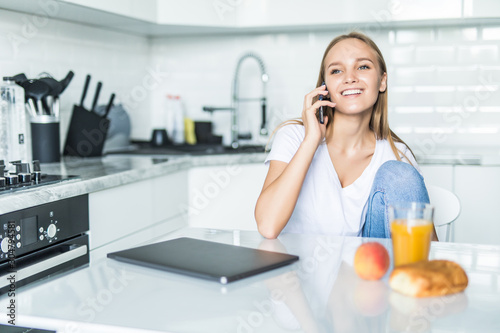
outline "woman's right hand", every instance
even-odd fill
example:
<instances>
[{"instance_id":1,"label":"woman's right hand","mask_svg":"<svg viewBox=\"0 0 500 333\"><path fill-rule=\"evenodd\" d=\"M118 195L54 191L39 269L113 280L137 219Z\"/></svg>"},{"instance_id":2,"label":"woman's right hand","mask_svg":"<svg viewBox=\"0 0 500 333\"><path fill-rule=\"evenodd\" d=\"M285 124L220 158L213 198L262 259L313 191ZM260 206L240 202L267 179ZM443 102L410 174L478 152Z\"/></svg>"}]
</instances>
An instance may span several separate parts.
<instances>
[{"instance_id":1,"label":"woman's right hand","mask_svg":"<svg viewBox=\"0 0 500 333\"><path fill-rule=\"evenodd\" d=\"M328 118L325 114L324 120L324 124L320 123L316 115L318 111L320 106L324 106L335 107L336 103L332 102L328 100L318 100L313 103L314 97L321 95L325 96L328 95L325 84L321 86L316 88L305 96L303 109L302 116L302 120L304 124L305 130L305 137L304 141L311 141L318 145L322 142L325 137L326 133L326 125L328 122Z\"/></svg>"},{"instance_id":2,"label":"woman's right hand","mask_svg":"<svg viewBox=\"0 0 500 333\"><path fill-rule=\"evenodd\" d=\"M309 169L315 153L319 145L325 136L326 132L327 116L324 120L324 124L320 124L315 114L321 105L333 107L337 104L327 100L313 102L314 98L320 94L325 96L329 93L324 85L315 89L305 96L302 118L305 129L305 137L292 158L288 163L277 160L271 160L262 191L257 201L255 211L255 217L259 232L266 238L276 238L284 229L293 213L297 201L305 178Z\"/></svg>"}]
</instances>

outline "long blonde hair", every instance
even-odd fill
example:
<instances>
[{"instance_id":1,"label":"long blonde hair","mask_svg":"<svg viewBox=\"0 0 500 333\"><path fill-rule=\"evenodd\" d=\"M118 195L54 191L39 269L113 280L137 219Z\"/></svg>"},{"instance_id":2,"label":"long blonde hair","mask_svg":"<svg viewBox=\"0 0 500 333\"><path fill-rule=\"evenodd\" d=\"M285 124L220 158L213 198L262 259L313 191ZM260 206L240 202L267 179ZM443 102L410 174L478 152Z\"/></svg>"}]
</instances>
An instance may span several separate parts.
<instances>
[{"instance_id":1,"label":"long blonde hair","mask_svg":"<svg viewBox=\"0 0 500 333\"><path fill-rule=\"evenodd\" d=\"M404 155L395 145L395 142L402 143L409 149L412 155L414 154L405 142L401 139L389 128L388 119L388 92L386 87L385 91L379 93L377 100L374 104L369 125L370 129L376 134L376 140L387 139L397 160L401 161L400 153ZM338 43L343 40L353 38L361 41L368 45L371 49L375 51L382 76L387 70L386 63L380 50L372 39L362 33L353 31L348 34L338 36L331 41L324 52L320 68L316 87L320 87L325 80L325 60L330 50ZM325 115L329 117L326 126L328 129L333 122L333 118L334 110L329 107L325 107ZM280 127L290 124L304 124L300 119L294 119L283 122L273 131L273 135ZM314 98L313 103L317 101L317 97Z\"/></svg>"}]
</instances>

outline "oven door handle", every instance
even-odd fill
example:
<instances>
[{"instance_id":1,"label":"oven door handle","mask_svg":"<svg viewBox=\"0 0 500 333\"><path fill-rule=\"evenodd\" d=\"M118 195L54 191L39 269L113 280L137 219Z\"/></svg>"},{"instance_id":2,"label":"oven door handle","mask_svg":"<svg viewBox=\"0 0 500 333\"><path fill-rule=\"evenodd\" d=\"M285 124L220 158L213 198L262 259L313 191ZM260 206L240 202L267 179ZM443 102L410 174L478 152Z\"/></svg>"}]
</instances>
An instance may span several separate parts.
<instances>
[{"instance_id":1,"label":"oven door handle","mask_svg":"<svg viewBox=\"0 0 500 333\"><path fill-rule=\"evenodd\" d=\"M24 268L17 270L17 272L10 272L6 275L0 277L0 289L6 287L10 284L9 280L3 278L4 276L11 275L16 275L16 281L20 281L35 275L49 269L65 263L82 256L86 255L88 251L87 245L82 245L73 249L58 255L50 258L30 265Z\"/></svg>"}]
</instances>

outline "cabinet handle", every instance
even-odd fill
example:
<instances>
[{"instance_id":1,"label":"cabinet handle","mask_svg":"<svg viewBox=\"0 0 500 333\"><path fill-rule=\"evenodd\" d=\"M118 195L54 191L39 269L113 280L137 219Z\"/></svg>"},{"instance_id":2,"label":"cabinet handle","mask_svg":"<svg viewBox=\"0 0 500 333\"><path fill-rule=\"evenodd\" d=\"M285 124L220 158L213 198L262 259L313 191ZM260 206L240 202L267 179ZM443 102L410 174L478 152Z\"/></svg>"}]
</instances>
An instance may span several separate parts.
<instances>
[{"instance_id":1,"label":"cabinet handle","mask_svg":"<svg viewBox=\"0 0 500 333\"><path fill-rule=\"evenodd\" d=\"M65 263L82 256L86 255L88 251L87 245L81 245L81 246L45 260L30 265L24 268L20 269L16 272L11 272L6 275L0 276L0 289L8 286L11 283L6 279L4 277L10 274L16 274L16 281L20 281L35 275L49 269Z\"/></svg>"}]
</instances>

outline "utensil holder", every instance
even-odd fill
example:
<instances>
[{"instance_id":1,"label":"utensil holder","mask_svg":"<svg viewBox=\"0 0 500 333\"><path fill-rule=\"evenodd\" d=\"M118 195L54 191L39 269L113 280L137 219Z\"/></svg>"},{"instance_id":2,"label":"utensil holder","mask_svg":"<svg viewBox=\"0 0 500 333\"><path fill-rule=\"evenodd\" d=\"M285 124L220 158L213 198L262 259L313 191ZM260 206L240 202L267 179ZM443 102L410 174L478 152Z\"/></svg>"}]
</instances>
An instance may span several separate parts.
<instances>
[{"instance_id":1,"label":"utensil holder","mask_svg":"<svg viewBox=\"0 0 500 333\"><path fill-rule=\"evenodd\" d=\"M59 117L48 115L39 115L41 116L32 117L31 122L32 150L33 159L45 163L60 162L60 140Z\"/></svg>"},{"instance_id":2,"label":"utensil holder","mask_svg":"<svg viewBox=\"0 0 500 333\"><path fill-rule=\"evenodd\" d=\"M95 157L102 156L102 152L107 135L110 123L109 119L103 117L94 112L89 111L82 107L75 104L73 111L68 131L65 145L63 153L64 155L84 157Z\"/></svg>"}]
</instances>

